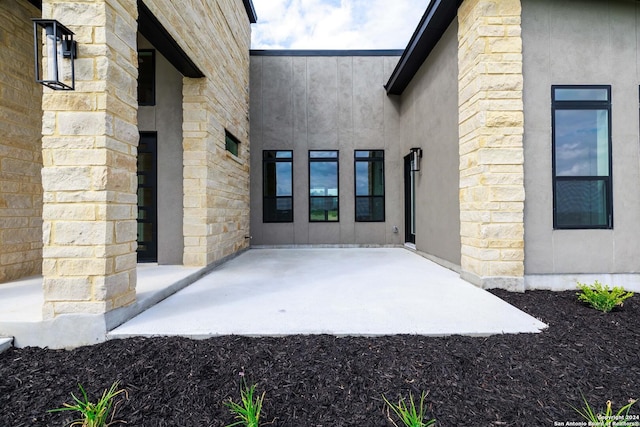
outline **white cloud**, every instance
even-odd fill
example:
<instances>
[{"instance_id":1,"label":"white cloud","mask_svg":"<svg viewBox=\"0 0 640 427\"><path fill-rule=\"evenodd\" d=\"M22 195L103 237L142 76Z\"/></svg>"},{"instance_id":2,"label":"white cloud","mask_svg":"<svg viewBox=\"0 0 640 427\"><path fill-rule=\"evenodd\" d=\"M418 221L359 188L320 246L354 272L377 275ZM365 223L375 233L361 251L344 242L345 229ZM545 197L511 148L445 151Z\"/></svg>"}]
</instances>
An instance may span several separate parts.
<instances>
[{"instance_id":1,"label":"white cloud","mask_svg":"<svg viewBox=\"0 0 640 427\"><path fill-rule=\"evenodd\" d=\"M252 25L252 49L404 49L431 0L253 0L259 23Z\"/></svg>"}]
</instances>

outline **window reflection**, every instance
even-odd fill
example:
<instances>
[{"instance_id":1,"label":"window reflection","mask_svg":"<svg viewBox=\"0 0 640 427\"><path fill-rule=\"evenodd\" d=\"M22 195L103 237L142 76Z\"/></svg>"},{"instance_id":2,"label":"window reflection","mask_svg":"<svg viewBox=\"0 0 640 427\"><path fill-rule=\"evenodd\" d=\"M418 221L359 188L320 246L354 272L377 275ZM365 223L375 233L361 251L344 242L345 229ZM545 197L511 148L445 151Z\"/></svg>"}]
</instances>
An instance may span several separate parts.
<instances>
[{"instance_id":1,"label":"window reflection","mask_svg":"<svg viewBox=\"0 0 640 427\"><path fill-rule=\"evenodd\" d=\"M553 110L554 208L554 228L612 228L611 160L610 145L611 134L610 123L610 87L552 87Z\"/></svg>"},{"instance_id":2,"label":"window reflection","mask_svg":"<svg viewBox=\"0 0 640 427\"><path fill-rule=\"evenodd\" d=\"M282 151L268 150L263 152L263 222L293 222L293 164L292 151Z\"/></svg>"},{"instance_id":3,"label":"window reflection","mask_svg":"<svg viewBox=\"0 0 640 427\"><path fill-rule=\"evenodd\" d=\"M317 221L330 222L337 222L339 219L339 202L338 157L338 151L309 151L309 220L313 222Z\"/></svg>"},{"instance_id":4,"label":"window reflection","mask_svg":"<svg viewBox=\"0 0 640 427\"><path fill-rule=\"evenodd\" d=\"M355 201L356 221L384 221L384 150L356 150L354 155L355 159L355 191L356 199Z\"/></svg>"},{"instance_id":5,"label":"window reflection","mask_svg":"<svg viewBox=\"0 0 640 427\"><path fill-rule=\"evenodd\" d=\"M556 157L556 174L560 176L605 176L609 174L608 149L608 110L557 110L555 119L556 125L555 153Z\"/></svg>"}]
</instances>

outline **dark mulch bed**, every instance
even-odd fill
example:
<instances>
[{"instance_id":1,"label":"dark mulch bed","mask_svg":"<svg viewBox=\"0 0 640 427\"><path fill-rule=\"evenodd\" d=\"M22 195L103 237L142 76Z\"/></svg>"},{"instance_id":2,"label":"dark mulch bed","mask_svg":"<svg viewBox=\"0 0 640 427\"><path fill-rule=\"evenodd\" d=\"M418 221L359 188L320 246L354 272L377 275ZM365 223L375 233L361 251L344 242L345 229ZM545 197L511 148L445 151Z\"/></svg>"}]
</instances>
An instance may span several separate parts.
<instances>
[{"instance_id":1,"label":"dark mulch bed","mask_svg":"<svg viewBox=\"0 0 640 427\"><path fill-rule=\"evenodd\" d=\"M130 396L119 408L117 415L131 426L224 426L234 420L222 401L239 398L240 372L244 372L249 383L257 383L259 392L266 392L263 417L265 425L307 427L362 426L391 426L383 411L382 394L393 400L427 390L431 416L437 418L439 426L554 426L554 422L581 421L569 405L581 406L581 391L591 403L601 408L609 398L616 408L640 396L640 347L637 327L640 316L640 297L631 298L622 309L605 315L576 302L575 292L556 293L541 291L516 294L498 291L494 293L550 325L542 334L432 338L406 335L376 338L317 336L294 336L282 338L223 337L200 341L178 338L116 340L71 351L57 351L32 348L10 350L0 355L0 427L61 426L72 419L69 413L50 414L45 411L70 401L70 392L77 393L77 383L82 383L93 397L119 379Z\"/></svg>"}]
</instances>

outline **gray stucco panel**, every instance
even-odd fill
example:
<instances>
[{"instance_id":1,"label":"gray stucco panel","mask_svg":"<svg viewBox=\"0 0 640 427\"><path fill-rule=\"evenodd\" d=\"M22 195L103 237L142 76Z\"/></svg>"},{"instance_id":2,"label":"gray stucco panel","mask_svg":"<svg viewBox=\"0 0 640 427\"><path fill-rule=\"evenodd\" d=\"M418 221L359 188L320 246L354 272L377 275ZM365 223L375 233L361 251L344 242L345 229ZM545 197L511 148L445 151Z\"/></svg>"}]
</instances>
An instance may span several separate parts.
<instances>
[{"instance_id":1,"label":"gray stucco panel","mask_svg":"<svg viewBox=\"0 0 640 427\"><path fill-rule=\"evenodd\" d=\"M594 1L577 2L553 0L523 0L522 26L524 73L525 144L525 274L620 273L632 273L640 271L640 246L636 243L640 235L640 191L638 191L640 157L638 147L638 87L640 83L639 29L640 3L628 0ZM555 84L572 84L579 85L598 84L611 85L612 93L613 230L553 230L552 169L551 86Z\"/></svg>"}]
</instances>

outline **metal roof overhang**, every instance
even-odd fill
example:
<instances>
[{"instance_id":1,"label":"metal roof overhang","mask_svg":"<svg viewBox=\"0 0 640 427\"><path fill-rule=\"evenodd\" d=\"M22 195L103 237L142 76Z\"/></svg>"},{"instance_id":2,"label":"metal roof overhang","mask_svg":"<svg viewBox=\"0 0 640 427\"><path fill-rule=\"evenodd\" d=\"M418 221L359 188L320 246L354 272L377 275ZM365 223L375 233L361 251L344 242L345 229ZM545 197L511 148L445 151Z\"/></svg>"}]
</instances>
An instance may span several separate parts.
<instances>
[{"instance_id":1,"label":"metal roof overhang","mask_svg":"<svg viewBox=\"0 0 640 427\"><path fill-rule=\"evenodd\" d=\"M205 76L170 34L148 8L142 0L138 0L138 30L146 39L150 41L157 50L180 72L186 77L195 78L200 78Z\"/></svg>"},{"instance_id":2,"label":"metal roof overhang","mask_svg":"<svg viewBox=\"0 0 640 427\"><path fill-rule=\"evenodd\" d=\"M418 26L385 87L388 95L401 95L410 82L429 55L446 30L457 15L457 11L463 0L431 0L429 5Z\"/></svg>"},{"instance_id":3,"label":"metal roof overhang","mask_svg":"<svg viewBox=\"0 0 640 427\"><path fill-rule=\"evenodd\" d=\"M257 21L257 16L252 0L243 0L243 3L245 7L250 23L256 23Z\"/></svg>"}]
</instances>

